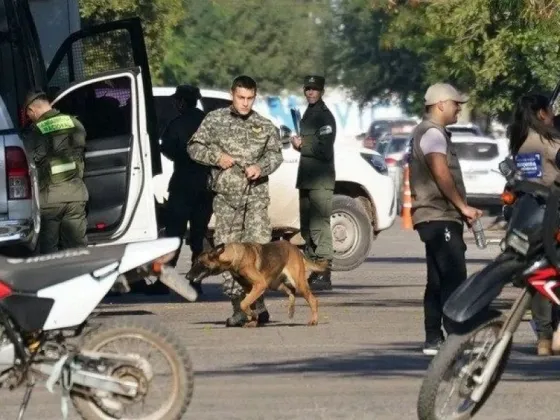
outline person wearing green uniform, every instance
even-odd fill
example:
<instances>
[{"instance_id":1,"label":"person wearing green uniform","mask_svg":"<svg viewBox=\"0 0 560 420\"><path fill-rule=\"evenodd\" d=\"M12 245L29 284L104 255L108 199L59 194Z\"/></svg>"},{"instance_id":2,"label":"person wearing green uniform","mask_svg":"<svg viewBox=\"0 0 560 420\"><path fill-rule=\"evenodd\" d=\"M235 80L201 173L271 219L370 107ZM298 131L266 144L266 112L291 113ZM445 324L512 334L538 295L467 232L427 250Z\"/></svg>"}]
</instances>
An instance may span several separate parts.
<instances>
[{"instance_id":1,"label":"person wearing green uniform","mask_svg":"<svg viewBox=\"0 0 560 420\"><path fill-rule=\"evenodd\" d=\"M25 139L25 145L37 168L39 181L41 217L41 227L39 235L39 253L46 254L69 248L87 246L86 233L86 204L89 197L87 189L83 180L86 131L83 126L75 117L64 114L52 108L45 92L29 92L23 105L27 115L32 122L31 129Z\"/></svg>"},{"instance_id":2,"label":"person wearing green uniform","mask_svg":"<svg viewBox=\"0 0 560 420\"><path fill-rule=\"evenodd\" d=\"M304 252L307 257L313 260L327 260L329 264L326 273L312 273L308 280L312 290L332 290L331 277L331 272L333 253L333 246L330 222L332 211L332 202L335 184L334 143L336 136L336 125L335 118L322 99L324 93L325 77L312 75L304 77L304 92L308 105L300 124L300 136L296 136L292 140L293 147L301 153L299 165L296 186L299 190L300 216L300 226L302 236L306 243Z\"/></svg>"}]
</instances>

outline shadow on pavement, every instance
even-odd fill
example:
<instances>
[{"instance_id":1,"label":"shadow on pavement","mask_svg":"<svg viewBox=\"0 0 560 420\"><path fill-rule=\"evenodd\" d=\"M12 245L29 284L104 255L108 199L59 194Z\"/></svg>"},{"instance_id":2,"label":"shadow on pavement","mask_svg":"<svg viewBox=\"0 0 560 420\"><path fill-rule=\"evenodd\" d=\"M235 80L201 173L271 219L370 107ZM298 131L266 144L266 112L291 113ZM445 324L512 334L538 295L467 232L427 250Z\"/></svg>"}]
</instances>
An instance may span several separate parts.
<instances>
[{"instance_id":1,"label":"shadow on pavement","mask_svg":"<svg viewBox=\"0 0 560 420\"><path fill-rule=\"evenodd\" d=\"M383 263L406 264L425 264L425 258L421 257L377 257L373 256L365 259L366 263ZM494 260L492 258L467 258L467 264L487 264Z\"/></svg>"},{"instance_id":2,"label":"shadow on pavement","mask_svg":"<svg viewBox=\"0 0 560 420\"><path fill-rule=\"evenodd\" d=\"M369 349L346 353L339 353L326 356L297 359L288 359L272 362L255 363L239 365L231 369L217 370L197 370L195 375L215 377L235 375L310 374L384 378L388 379L396 377L422 378L432 358L421 353L422 342L411 342L409 343L388 343L385 348ZM555 381L560 379L560 357L539 358L535 357L528 357L523 354L523 346L515 346L502 380L506 382L525 381Z\"/></svg>"}]
</instances>

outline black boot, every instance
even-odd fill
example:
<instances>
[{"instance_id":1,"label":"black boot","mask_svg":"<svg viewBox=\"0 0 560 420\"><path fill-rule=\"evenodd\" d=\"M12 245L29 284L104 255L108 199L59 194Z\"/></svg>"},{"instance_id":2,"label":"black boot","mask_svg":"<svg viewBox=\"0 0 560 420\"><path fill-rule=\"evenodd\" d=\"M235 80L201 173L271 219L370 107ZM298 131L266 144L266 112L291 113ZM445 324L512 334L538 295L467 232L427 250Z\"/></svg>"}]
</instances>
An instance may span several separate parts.
<instances>
[{"instance_id":1,"label":"black boot","mask_svg":"<svg viewBox=\"0 0 560 420\"><path fill-rule=\"evenodd\" d=\"M333 262L329 261L326 271L322 273L318 273L314 272L309 276L308 281L311 291L332 290L331 275L331 271L332 263Z\"/></svg>"},{"instance_id":2,"label":"black boot","mask_svg":"<svg viewBox=\"0 0 560 420\"><path fill-rule=\"evenodd\" d=\"M270 320L270 316L268 311L264 303L264 296L260 296L250 307L251 309L257 313L258 319L258 324L265 324L269 322Z\"/></svg>"},{"instance_id":3,"label":"black boot","mask_svg":"<svg viewBox=\"0 0 560 420\"><path fill-rule=\"evenodd\" d=\"M242 327L248 322L248 318L246 314L242 311L240 307L241 299L237 298L232 299L232 304L234 312L233 315L226 320L226 327Z\"/></svg>"}]
</instances>

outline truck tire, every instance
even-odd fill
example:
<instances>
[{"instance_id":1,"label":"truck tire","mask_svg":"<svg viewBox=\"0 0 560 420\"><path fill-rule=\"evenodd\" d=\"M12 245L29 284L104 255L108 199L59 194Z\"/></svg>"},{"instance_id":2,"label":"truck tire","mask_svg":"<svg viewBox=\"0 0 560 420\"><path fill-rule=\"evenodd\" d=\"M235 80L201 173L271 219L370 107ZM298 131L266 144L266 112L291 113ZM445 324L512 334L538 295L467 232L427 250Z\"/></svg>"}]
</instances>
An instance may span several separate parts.
<instances>
[{"instance_id":1,"label":"truck tire","mask_svg":"<svg viewBox=\"0 0 560 420\"><path fill-rule=\"evenodd\" d=\"M340 195L334 195L332 205L331 228L333 239L333 249L334 253L332 265L332 271L349 271L355 269L365 261L369 254L373 236L373 230L371 222L364 208L359 202L348 196Z\"/></svg>"}]
</instances>

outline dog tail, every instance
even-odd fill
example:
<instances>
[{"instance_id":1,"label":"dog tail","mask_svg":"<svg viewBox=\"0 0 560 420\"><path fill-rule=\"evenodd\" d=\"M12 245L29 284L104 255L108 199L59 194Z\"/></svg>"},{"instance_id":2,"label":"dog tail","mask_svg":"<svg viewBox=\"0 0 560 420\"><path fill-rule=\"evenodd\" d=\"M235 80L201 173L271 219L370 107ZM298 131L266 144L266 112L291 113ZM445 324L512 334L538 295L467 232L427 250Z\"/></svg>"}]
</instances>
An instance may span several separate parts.
<instances>
[{"instance_id":1,"label":"dog tail","mask_svg":"<svg viewBox=\"0 0 560 420\"><path fill-rule=\"evenodd\" d=\"M328 267L328 262L327 260L323 260L319 262L315 262L305 257L304 258L305 269L310 270L313 272L317 272L321 273L325 271Z\"/></svg>"}]
</instances>

